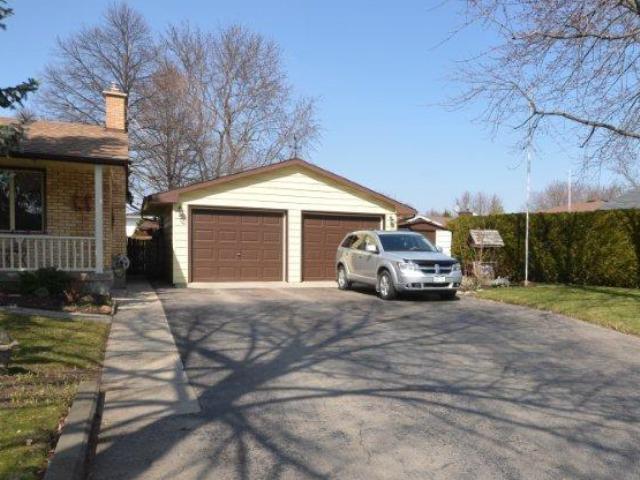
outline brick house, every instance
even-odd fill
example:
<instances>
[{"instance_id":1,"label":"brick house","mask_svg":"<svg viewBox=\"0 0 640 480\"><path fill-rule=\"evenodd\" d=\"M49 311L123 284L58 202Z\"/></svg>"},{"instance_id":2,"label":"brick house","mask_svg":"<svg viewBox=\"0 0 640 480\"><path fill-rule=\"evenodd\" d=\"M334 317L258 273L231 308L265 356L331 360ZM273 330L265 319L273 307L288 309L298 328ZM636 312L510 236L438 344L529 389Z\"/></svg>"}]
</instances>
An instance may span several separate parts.
<instances>
[{"instance_id":1,"label":"brick house","mask_svg":"<svg viewBox=\"0 0 640 480\"><path fill-rule=\"evenodd\" d=\"M112 87L104 92L106 113L104 126L65 122L37 121L29 123L26 128L26 134L18 149L7 156L0 156L0 279L9 280L17 276L17 272L45 267L54 267L71 272L83 279L111 285L114 278L112 267L114 258L126 252L125 209L126 203L129 156L126 126L126 95ZM7 124L15 120L0 117L0 124Z\"/></svg>"}]
</instances>

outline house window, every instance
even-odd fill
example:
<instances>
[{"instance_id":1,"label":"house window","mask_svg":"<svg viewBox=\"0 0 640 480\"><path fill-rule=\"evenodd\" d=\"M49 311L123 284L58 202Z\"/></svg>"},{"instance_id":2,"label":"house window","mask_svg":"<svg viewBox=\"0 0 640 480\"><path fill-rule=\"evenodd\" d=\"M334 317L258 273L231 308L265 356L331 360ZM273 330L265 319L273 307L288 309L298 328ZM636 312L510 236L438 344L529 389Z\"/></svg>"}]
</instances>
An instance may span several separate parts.
<instances>
[{"instance_id":1,"label":"house window","mask_svg":"<svg viewBox=\"0 0 640 480\"><path fill-rule=\"evenodd\" d=\"M0 169L0 231L39 232L44 231L44 173L39 171Z\"/></svg>"}]
</instances>

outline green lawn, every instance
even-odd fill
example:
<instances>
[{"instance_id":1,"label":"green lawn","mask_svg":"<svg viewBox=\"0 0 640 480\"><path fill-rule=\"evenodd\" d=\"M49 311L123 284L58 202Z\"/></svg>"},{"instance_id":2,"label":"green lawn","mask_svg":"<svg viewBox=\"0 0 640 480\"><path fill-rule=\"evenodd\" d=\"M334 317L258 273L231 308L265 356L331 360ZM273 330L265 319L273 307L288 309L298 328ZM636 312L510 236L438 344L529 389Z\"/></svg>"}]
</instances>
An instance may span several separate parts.
<instances>
[{"instance_id":1,"label":"green lawn","mask_svg":"<svg viewBox=\"0 0 640 480\"><path fill-rule=\"evenodd\" d=\"M633 289L602 287L552 285L537 285L525 288L521 287L497 288L478 292L477 297L509 303L523 305L544 310L552 311L623 332L640 336L640 289Z\"/></svg>"},{"instance_id":2,"label":"green lawn","mask_svg":"<svg viewBox=\"0 0 640 480\"><path fill-rule=\"evenodd\" d=\"M18 316L11 314L0 313L0 327L6 329L12 337L20 342L20 348L15 352L7 375L0 375L0 479L36 479L41 477L61 420L65 417L71 404L80 380L97 375L102 361L109 328L107 324L85 321L67 321L41 317Z\"/></svg>"}]
</instances>

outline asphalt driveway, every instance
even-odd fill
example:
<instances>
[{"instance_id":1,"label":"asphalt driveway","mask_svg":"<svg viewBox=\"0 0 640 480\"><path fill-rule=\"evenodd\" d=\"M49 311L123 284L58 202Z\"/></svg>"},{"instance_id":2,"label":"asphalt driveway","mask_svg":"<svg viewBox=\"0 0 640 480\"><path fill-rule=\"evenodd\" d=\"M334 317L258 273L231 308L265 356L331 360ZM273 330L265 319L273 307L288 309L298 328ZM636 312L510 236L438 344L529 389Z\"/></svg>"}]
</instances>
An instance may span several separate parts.
<instances>
[{"instance_id":1,"label":"asphalt driveway","mask_svg":"<svg viewBox=\"0 0 640 480\"><path fill-rule=\"evenodd\" d=\"M207 478L224 479L329 478L342 479L509 478L636 479L640 477L640 340L552 314L468 299L453 302L414 300L386 303L369 294L326 289L180 290L158 290L190 382L196 390L202 413L164 418L116 444L133 465L118 473L118 478Z\"/></svg>"}]
</instances>

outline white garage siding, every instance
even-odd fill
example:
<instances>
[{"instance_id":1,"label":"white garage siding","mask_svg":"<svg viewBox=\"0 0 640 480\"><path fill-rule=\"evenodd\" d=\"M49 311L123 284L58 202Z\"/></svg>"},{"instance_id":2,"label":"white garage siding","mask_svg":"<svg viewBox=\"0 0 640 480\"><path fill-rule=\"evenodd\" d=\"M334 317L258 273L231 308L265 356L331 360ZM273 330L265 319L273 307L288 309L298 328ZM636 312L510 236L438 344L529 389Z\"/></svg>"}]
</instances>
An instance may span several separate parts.
<instances>
[{"instance_id":1,"label":"white garage siding","mask_svg":"<svg viewBox=\"0 0 640 480\"><path fill-rule=\"evenodd\" d=\"M452 232L448 230L436 230L435 235L435 240L436 246L441 247L443 252L447 255L451 256L452 238Z\"/></svg>"},{"instance_id":2,"label":"white garage siding","mask_svg":"<svg viewBox=\"0 0 640 480\"><path fill-rule=\"evenodd\" d=\"M385 229L395 229L397 222L394 206L379 202L328 178L316 174L298 166L282 169L227 183L180 194L179 202L175 204L172 213L173 267L173 282L178 285L187 283L189 278L189 207L207 207L253 209L268 209L284 211L286 215L288 266L288 282L301 282L301 248L302 212L315 212L363 214L373 214L383 216Z\"/></svg>"}]
</instances>

